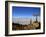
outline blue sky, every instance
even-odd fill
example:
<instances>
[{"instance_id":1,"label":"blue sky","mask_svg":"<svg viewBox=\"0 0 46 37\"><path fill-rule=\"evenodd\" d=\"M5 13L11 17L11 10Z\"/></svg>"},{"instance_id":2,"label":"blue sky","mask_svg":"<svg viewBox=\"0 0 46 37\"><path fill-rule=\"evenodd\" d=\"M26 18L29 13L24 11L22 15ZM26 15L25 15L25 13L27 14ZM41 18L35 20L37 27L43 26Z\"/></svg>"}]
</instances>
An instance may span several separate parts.
<instances>
[{"instance_id":1,"label":"blue sky","mask_svg":"<svg viewBox=\"0 0 46 37\"><path fill-rule=\"evenodd\" d=\"M40 15L40 8L38 7L23 7L13 6L12 9L12 16L15 17L21 17L26 18L24 17L29 18L31 18L33 16L33 12L34 13L38 15Z\"/></svg>"}]
</instances>

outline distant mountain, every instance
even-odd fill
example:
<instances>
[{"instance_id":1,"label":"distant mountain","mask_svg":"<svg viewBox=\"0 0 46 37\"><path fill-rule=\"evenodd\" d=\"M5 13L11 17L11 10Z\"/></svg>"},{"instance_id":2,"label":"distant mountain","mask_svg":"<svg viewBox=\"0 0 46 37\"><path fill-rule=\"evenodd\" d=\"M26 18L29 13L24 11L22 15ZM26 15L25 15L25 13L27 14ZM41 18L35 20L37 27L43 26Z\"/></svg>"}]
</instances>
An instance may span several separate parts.
<instances>
[{"instance_id":1,"label":"distant mountain","mask_svg":"<svg viewBox=\"0 0 46 37\"><path fill-rule=\"evenodd\" d=\"M34 19L28 18L20 18L12 17L12 21L13 23L17 23L25 25L26 23L26 25L30 24L30 19L32 23L34 21L37 19L33 18ZM39 21L40 21L39 17L38 20Z\"/></svg>"},{"instance_id":2,"label":"distant mountain","mask_svg":"<svg viewBox=\"0 0 46 37\"><path fill-rule=\"evenodd\" d=\"M30 24L30 20L32 19L26 18L12 18L12 22L15 23L17 23L25 25L26 23L26 25Z\"/></svg>"}]
</instances>

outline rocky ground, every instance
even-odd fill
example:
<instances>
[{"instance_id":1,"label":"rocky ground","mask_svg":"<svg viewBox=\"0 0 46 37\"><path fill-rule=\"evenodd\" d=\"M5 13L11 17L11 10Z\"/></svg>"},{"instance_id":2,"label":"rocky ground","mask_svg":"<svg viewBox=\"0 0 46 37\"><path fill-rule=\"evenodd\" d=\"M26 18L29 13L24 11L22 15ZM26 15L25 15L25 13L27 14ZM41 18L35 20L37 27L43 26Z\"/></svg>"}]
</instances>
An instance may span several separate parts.
<instances>
[{"instance_id":1,"label":"rocky ground","mask_svg":"<svg viewBox=\"0 0 46 37\"><path fill-rule=\"evenodd\" d=\"M22 25L15 23L12 24L12 29L15 30L27 30L36 29L40 29L40 24L41 26L40 22L33 22L32 24L26 25Z\"/></svg>"}]
</instances>

